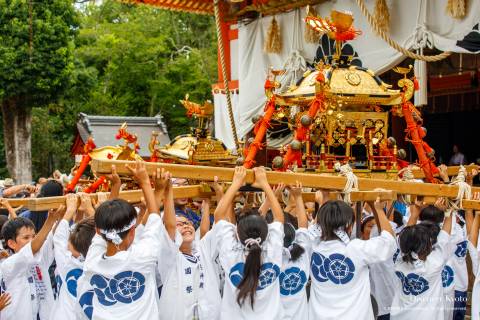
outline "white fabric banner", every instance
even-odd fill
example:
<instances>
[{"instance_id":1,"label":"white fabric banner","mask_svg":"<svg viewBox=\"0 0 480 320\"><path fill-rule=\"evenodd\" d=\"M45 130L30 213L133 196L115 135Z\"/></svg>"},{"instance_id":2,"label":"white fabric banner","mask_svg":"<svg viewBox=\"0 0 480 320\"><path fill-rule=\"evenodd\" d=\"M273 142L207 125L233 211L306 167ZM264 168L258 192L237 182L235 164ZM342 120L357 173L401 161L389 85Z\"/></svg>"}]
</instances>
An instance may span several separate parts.
<instances>
[{"instance_id":1,"label":"white fabric banner","mask_svg":"<svg viewBox=\"0 0 480 320\"><path fill-rule=\"evenodd\" d=\"M275 16L280 28L283 46L281 54L268 54L263 51L264 42L272 17L264 17L239 26L238 53L238 65L231 68L238 68L239 92L238 102L235 106L237 132L240 139L254 127L251 119L254 115L261 114L266 100L263 87L269 68L279 69L284 68L286 60L292 61L297 51L307 61L311 63L317 54L317 50L330 51L324 43L316 44L306 43L304 39L306 9L304 8ZM468 9L467 16L461 20L454 19L447 15L445 9L448 0L409 0L395 1L387 1L390 14L390 37L405 48L418 49L425 47L434 47L440 50L467 53L480 52L480 35L478 29L480 18L480 1L468 1ZM392 48L383 40L373 33L370 26L354 0L338 0L326 2L315 7L318 15L324 17L328 16L333 9L353 12L355 28L363 32L356 40L348 42L353 48L363 66L373 70L378 74L385 72L403 60L404 56ZM227 115L226 104L220 103L220 98L215 95L215 119L216 137L224 141L229 148L233 139L228 123L222 116L217 117L217 113ZM373 11L375 0L364 0L371 13ZM301 62L297 59L295 69L301 70ZM424 74L424 70L418 70L417 74ZM424 79L420 79L425 86ZM419 97L421 101L426 97Z\"/></svg>"},{"instance_id":2,"label":"white fabric banner","mask_svg":"<svg viewBox=\"0 0 480 320\"><path fill-rule=\"evenodd\" d=\"M214 112L215 128L214 132L214 136L222 141L228 149L235 149L235 144L232 132L228 111L226 95L220 92L213 94L215 107ZM231 99L235 122L238 130L238 104L239 94L231 91Z\"/></svg>"}]
</instances>

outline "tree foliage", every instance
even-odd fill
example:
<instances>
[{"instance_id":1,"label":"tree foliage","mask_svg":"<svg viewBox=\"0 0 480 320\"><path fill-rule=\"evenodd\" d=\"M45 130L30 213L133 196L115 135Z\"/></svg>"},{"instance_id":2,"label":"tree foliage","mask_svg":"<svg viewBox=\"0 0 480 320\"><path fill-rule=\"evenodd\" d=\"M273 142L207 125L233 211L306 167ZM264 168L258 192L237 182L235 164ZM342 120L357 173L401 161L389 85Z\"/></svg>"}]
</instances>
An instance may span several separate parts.
<instances>
[{"instance_id":1,"label":"tree foliage","mask_svg":"<svg viewBox=\"0 0 480 320\"><path fill-rule=\"evenodd\" d=\"M57 84L67 85L66 90L46 107L33 110L32 154L35 177L49 175L54 167L67 171L73 163L69 150L75 134L75 124L79 112L101 115L152 116L160 112L163 116L171 137L187 132L189 124L179 100L189 93L192 100L201 102L211 98L211 84L216 82L217 63L214 18L183 13L172 12L141 5L131 5L112 0L104 0L101 5L87 4L77 9L79 27L69 31L77 33L72 47L74 57L68 61L69 72L57 74L56 82L39 82L38 88L52 87ZM23 52L22 59L28 58L28 45ZM20 53L11 53L16 61L20 58ZM0 90L12 90L0 83ZM14 0L27 5L28 1ZM27 90L28 94L38 92ZM28 29L24 36L28 39ZM0 0L0 5L7 0ZM15 72L14 67L8 72Z\"/></svg>"},{"instance_id":2,"label":"tree foliage","mask_svg":"<svg viewBox=\"0 0 480 320\"><path fill-rule=\"evenodd\" d=\"M31 0L0 0L0 101L15 97L24 102L26 107L41 106L49 102L60 94L68 86L71 72L73 68L72 41L78 25L77 15L71 0L44 0L40 2Z\"/></svg>"}]
</instances>

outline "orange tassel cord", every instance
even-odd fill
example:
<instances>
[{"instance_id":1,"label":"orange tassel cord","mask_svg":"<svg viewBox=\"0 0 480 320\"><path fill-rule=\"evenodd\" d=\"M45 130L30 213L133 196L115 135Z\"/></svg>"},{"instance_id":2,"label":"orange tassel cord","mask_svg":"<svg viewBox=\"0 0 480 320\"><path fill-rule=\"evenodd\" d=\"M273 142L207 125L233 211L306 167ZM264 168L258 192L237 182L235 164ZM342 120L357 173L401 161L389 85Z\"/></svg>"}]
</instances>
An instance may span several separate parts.
<instances>
[{"instance_id":1,"label":"orange tassel cord","mask_svg":"<svg viewBox=\"0 0 480 320\"><path fill-rule=\"evenodd\" d=\"M80 164L78 169L77 169L73 178L67 186L66 188L66 192L73 192L74 189L80 178L89 164L91 158L89 154L90 152L96 148L96 146L94 142L92 137L89 137L84 147L84 153L86 153L82 156L82 160Z\"/></svg>"},{"instance_id":2,"label":"orange tassel cord","mask_svg":"<svg viewBox=\"0 0 480 320\"><path fill-rule=\"evenodd\" d=\"M407 125L406 134L407 132L407 138L414 146L416 150L419 160L419 164L425 175L427 181L431 183L439 182L434 178L434 174L438 172L438 169L433 162L428 156L427 153L430 153L432 150L427 143L422 140L422 138L425 134L423 129L417 122L415 118L421 121L419 118L420 116L418 112L411 102L404 99L402 105L402 109ZM414 112L416 115L414 119Z\"/></svg>"},{"instance_id":3,"label":"orange tassel cord","mask_svg":"<svg viewBox=\"0 0 480 320\"><path fill-rule=\"evenodd\" d=\"M83 192L88 193L92 193L96 191L100 186L106 182L106 177L104 176L102 176L98 179L92 184L83 191Z\"/></svg>"}]
</instances>

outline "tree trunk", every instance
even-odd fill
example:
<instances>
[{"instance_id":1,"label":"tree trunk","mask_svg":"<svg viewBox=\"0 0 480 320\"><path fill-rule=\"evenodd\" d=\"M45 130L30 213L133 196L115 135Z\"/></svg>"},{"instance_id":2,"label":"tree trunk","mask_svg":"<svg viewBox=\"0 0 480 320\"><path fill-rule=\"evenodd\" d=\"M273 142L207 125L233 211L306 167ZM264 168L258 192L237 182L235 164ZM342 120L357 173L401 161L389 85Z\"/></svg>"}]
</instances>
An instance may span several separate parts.
<instances>
[{"instance_id":1,"label":"tree trunk","mask_svg":"<svg viewBox=\"0 0 480 320\"><path fill-rule=\"evenodd\" d=\"M32 119L31 109L23 104L17 99L11 98L2 102L3 129L7 168L12 178L19 184L28 183L32 183L31 139L31 117Z\"/></svg>"}]
</instances>

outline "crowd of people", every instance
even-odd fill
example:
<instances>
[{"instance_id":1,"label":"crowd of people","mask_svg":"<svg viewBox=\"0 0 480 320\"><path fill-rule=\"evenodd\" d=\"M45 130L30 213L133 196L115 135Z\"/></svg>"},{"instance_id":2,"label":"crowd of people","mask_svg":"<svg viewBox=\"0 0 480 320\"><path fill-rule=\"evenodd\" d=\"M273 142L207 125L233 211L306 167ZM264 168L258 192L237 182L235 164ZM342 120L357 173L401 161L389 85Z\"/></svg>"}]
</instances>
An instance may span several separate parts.
<instances>
[{"instance_id":1,"label":"crowd of people","mask_svg":"<svg viewBox=\"0 0 480 320\"><path fill-rule=\"evenodd\" d=\"M304 203L301 184L269 186L264 167L254 168L255 180L248 192L244 190L246 169L237 167L231 184L226 188L215 179L211 186L216 194L217 203L214 211L209 200L174 199L172 186L187 184L188 180L174 179L169 172L160 169L150 178L143 163L139 162L128 169L143 192L142 201L132 204L118 197L121 185L118 175L111 174L111 193L94 204L86 194L66 194L66 206L43 213L25 211L21 213L9 206L8 198L21 193L36 196L63 195L62 181L51 179L38 186L11 186L3 190L1 204L7 212L0 216L2 249L0 264L0 320L110 319L163 319L167 320L220 319L464 319L466 315L468 279L466 258L468 252L478 281L478 240L480 217L471 211L451 211L441 199L434 205L425 205L419 199L405 207L392 202L377 201L365 203L361 220L356 219L352 206L341 200L329 200L328 190L316 190L314 203ZM480 288L475 280L472 299L472 319L479 319Z\"/></svg>"}]
</instances>

